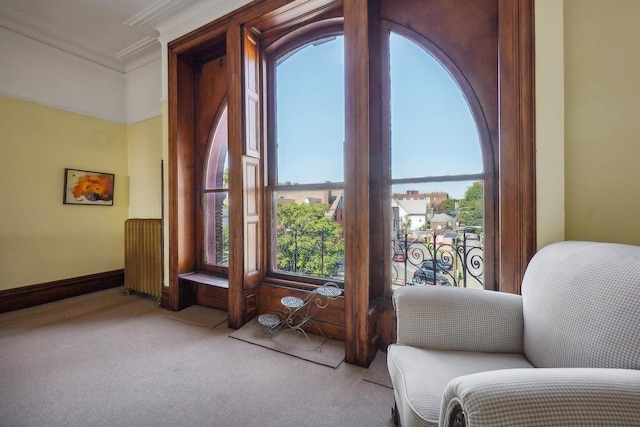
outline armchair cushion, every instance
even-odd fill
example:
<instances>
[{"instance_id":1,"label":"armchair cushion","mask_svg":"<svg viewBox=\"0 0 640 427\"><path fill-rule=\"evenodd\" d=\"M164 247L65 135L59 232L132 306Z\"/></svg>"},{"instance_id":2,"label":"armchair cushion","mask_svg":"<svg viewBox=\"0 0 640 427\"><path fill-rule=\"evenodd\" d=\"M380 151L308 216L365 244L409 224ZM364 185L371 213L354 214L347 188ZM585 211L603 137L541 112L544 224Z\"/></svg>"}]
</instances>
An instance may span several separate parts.
<instances>
[{"instance_id":1,"label":"armchair cushion","mask_svg":"<svg viewBox=\"0 0 640 427\"><path fill-rule=\"evenodd\" d=\"M516 368L532 368L522 354L497 354L434 350L402 345L392 345L388 348L387 359L388 368L394 387L394 393L401 419L408 425L413 426L437 426L440 415L440 405L445 388L452 379L467 374L489 370Z\"/></svg>"},{"instance_id":2,"label":"armchair cushion","mask_svg":"<svg viewBox=\"0 0 640 427\"><path fill-rule=\"evenodd\" d=\"M464 414L466 424L476 426L573 426L599 425L604 426L623 426L640 425L640 371L635 370L580 368L543 368L539 369L517 369L481 372L455 378L446 387L442 401L440 425L445 425L460 412Z\"/></svg>"},{"instance_id":3,"label":"armchair cushion","mask_svg":"<svg viewBox=\"0 0 640 427\"><path fill-rule=\"evenodd\" d=\"M490 369L525 368L531 366L524 356L522 338L523 330L522 301L519 295L480 290L430 286L426 287L409 287L396 290L393 298L397 321L397 344L388 347L387 364L394 388L394 393L400 417L409 426L438 426L440 400L445 387L450 380L458 376Z\"/></svg>"}]
</instances>

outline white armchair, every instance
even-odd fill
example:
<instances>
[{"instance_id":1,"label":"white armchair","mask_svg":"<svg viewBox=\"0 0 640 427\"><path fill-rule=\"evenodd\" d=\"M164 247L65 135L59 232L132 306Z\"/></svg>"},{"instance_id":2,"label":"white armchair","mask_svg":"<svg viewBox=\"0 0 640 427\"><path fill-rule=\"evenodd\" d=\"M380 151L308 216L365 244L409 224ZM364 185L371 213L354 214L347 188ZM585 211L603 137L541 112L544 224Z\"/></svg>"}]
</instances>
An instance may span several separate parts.
<instances>
[{"instance_id":1,"label":"white armchair","mask_svg":"<svg viewBox=\"0 0 640 427\"><path fill-rule=\"evenodd\" d=\"M562 242L547 246L536 254L528 266L522 285L522 296L490 291L428 286L401 288L394 293L397 322L397 342L388 348L388 367L394 388L396 421L403 426L447 426L640 425L640 247L618 244L587 242Z\"/></svg>"}]
</instances>

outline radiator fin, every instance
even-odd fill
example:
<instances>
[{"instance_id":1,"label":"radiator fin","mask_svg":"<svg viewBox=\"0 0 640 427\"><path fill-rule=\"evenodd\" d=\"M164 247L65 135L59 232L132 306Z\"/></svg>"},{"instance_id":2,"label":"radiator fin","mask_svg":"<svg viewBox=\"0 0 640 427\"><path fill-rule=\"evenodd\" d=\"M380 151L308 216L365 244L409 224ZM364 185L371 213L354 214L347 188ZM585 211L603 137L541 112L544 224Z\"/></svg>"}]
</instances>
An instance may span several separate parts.
<instances>
[{"instance_id":1,"label":"radiator fin","mask_svg":"<svg viewBox=\"0 0 640 427\"><path fill-rule=\"evenodd\" d=\"M134 218L125 221L125 291L129 292L133 291L161 298L162 294L162 246L161 219L142 219Z\"/></svg>"}]
</instances>

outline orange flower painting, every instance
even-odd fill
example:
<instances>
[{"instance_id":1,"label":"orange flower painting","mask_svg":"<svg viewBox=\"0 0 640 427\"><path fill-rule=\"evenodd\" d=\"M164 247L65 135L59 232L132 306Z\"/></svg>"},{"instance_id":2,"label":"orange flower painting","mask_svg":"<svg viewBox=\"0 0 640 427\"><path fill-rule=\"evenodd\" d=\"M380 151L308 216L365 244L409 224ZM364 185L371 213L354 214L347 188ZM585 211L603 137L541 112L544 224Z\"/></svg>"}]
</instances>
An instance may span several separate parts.
<instances>
[{"instance_id":1,"label":"orange flower painting","mask_svg":"<svg viewBox=\"0 0 640 427\"><path fill-rule=\"evenodd\" d=\"M64 204L71 204L113 205L114 185L114 175L106 173L84 171L73 169L65 169L65 187Z\"/></svg>"}]
</instances>

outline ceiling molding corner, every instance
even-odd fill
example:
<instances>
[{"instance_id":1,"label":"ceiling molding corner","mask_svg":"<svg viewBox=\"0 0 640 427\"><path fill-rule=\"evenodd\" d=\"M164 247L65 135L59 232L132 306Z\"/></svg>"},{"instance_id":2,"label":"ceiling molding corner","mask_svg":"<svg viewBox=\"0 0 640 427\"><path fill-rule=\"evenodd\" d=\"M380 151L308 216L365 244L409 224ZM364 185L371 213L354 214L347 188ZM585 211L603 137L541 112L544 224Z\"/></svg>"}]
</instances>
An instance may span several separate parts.
<instances>
[{"instance_id":1,"label":"ceiling molding corner","mask_svg":"<svg viewBox=\"0 0 640 427\"><path fill-rule=\"evenodd\" d=\"M229 13L249 3L254 0L218 0L213 5L202 3L195 3L181 14L177 14L161 22L156 28L160 33L159 40L163 43L168 43Z\"/></svg>"},{"instance_id":2,"label":"ceiling molding corner","mask_svg":"<svg viewBox=\"0 0 640 427\"><path fill-rule=\"evenodd\" d=\"M182 9L193 3L196 0L158 0L138 13L126 20L123 24L143 29L152 29L160 22Z\"/></svg>"},{"instance_id":3,"label":"ceiling molding corner","mask_svg":"<svg viewBox=\"0 0 640 427\"><path fill-rule=\"evenodd\" d=\"M125 74L127 74L145 66L155 61L160 61L162 57L161 47L159 43L154 48L142 54L140 54L125 62L124 66Z\"/></svg>"},{"instance_id":4,"label":"ceiling molding corner","mask_svg":"<svg viewBox=\"0 0 640 427\"><path fill-rule=\"evenodd\" d=\"M159 46L158 38L147 36L139 41L116 53L115 56L117 59L124 62L136 57L140 56L149 51Z\"/></svg>"},{"instance_id":5,"label":"ceiling molding corner","mask_svg":"<svg viewBox=\"0 0 640 427\"><path fill-rule=\"evenodd\" d=\"M36 42L64 52L74 56L94 63L120 73L124 73L124 68L121 62L100 54L92 52L73 44L69 43L50 34L46 34L33 28L1 16L0 17L0 26L16 34Z\"/></svg>"}]
</instances>

